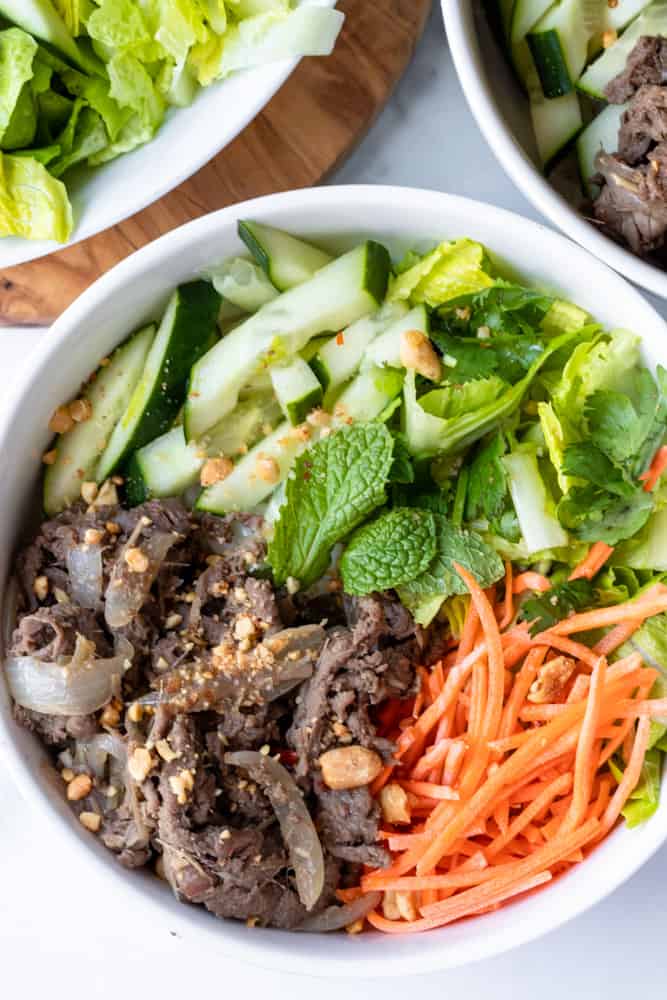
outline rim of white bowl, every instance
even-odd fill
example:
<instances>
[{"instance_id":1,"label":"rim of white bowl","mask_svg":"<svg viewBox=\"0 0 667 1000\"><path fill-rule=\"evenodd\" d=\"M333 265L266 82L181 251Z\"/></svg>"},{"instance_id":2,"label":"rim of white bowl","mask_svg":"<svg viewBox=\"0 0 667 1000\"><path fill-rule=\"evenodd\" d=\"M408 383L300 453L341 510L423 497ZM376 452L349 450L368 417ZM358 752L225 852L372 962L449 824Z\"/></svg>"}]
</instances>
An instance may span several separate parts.
<instances>
[{"instance_id":1,"label":"rim of white bowl","mask_svg":"<svg viewBox=\"0 0 667 1000\"><path fill-rule=\"evenodd\" d=\"M168 233L124 259L90 286L61 316L32 356L32 372L10 391L0 430L0 455L6 450L14 421L23 412L18 404L30 395L44 371L80 334L80 325L93 314L96 303L157 267L164 252L187 252L188 246L247 214L270 216L274 206L287 213L292 207L334 210L364 205L383 209L403 203L413 212L427 214L436 202L444 213L455 206L472 217L481 211L486 219L497 218L499 232L515 233L528 229L543 254L549 254L547 244L568 255L570 265L608 274L624 286L624 294L635 301L637 310L651 313L658 327L666 325L652 306L620 275L557 232L517 214L489 204L435 191L388 186L342 185L278 193L243 202L192 221ZM495 934L491 947L482 936L458 944L456 954L442 955L436 947L421 950L418 943L446 930L412 938L414 958L396 953L387 939L371 958L354 951L354 944L340 956L294 954L287 943L284 951L262 945L262 934L289 933L251 930L240 941L238 936L226 937L224 924L214 918L200 923L192 918L189 906L169 915L169 928L176 926L190 939L196 935L198 944L217 949L215 954L243 960L258 967L304 976L345 978L386 977L437 972L500 955L555 930L599 903L635 873L667 841L667 807L642 829L642 851L619 852L613 872L605 875L608 880L592 895L572 892L568 907L543 907L538 919L523 922L519 930ZM71 816L59 813L0 720L0 752L18 791L56 832L66 851L77 851L77 860L101 875L107 867L106 849L76 836ZM127 883L158 920L167 913L162 902L149 892L136 871ZM557 879L553 892L568 879Z\"/></svg>"},{"instance_id":2,"label":"rim of white bowl","mask_svg":"<svg viewBox=\"0 0 667 1000\"><path fill-rule=\"evenodd\" d=\"M444 21L452 59L469 107L488 145L505 171L522 193L556 226L595 256L625 277L662 298L667 300L667 272L643 260L595 230L543 176L511 132L498 106L484 68L475 26L475 15L471 0L441 0Z\"/></svg>"},{"instance_id":3,"label":"rim of white bowl","mask_svg":"<svg viewBox=\"0 0 667 1000\"><path fill-rule=\"evenodd\" d=\"M188 155L188 142L182 144L177 168L162 181L163 171L157 171L155 186L148 197L141 195L128 201L128 207L104 211L81 226L75 225L71 238L64 244L41 240L33 242L37 252L33 254L29 252L32 241L25 239L17 240L17 245L25 246L26 253L17 253L15 260L4 263L3 267L18 266L70 248L127 220L155 203L193 176L203 167L226 149L264 109L287 81L301 61L301 56L257 68L269 75L266 84L253 101L249 102L231 129L209 129L209 142L190 147L193 155ZM339 0L301 0L305 5L335 7ZM188 115L189 107L172 107L167 113L174 116ZM213 83L212 88L221 88L221 97L224 97L224 87L226 80ZM256 73L256 68L238 71L235 77ZM124 155L129 156L150 146L150 142ZM95 171L104 170L103 164Z\"/></svg>"}]
</instances>

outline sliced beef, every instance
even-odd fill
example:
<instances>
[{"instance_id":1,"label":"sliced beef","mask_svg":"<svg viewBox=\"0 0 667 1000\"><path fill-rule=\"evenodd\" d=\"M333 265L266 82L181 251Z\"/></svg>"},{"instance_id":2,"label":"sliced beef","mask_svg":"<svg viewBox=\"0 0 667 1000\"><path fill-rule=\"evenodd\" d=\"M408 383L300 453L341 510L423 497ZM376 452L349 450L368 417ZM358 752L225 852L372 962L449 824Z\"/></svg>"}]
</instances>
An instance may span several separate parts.
<instances>
[{"instance_id":1,"label":"sliced beef","mask_svg":"<svg viewBox=\"0 0 667 1000\"><path fill-rule=\"evenodd\" d=\"M667 138L667 88L653 85L640 88L622 117L619 131L617 155L626 163L633 166L640 164L648 157L649 161L655 159L651 151Z\"/></svg>"},{"instance_id":2,"label":"sliced beef","mask_svg":"<svg viewBox=\"0 0 667 1000\"><path fill-rule=\"evenodd\" d=\"M628 244L635 253L645 255L662 247L667 233L667 158L662 145L656 148L653 161L657 166L631 168L618 157L602 153L597 157L596 166L603 182L600 194L594 204L594 216L610 234Z\"/></svg>"},{"instance_id":3,"label":"sliced beef","mask_svg":"<svg viewBox=\"0 0 667 1000\"><path fill-rule=\"evenodd\" d=\"M71 656L74 651L77 634L94 641L98 658L111 655L111 646L95 613L70 603L64 603L41 607L21 619L13 635L11 654L18 656L30 656L43 661L54 661L61 656Z\"/></svg>"},{"instance_id":4,"label":"sliced beef","mask_svg":"<svg viewBox=\"0 0 667 1000\"><path fill-rule=\"evenodd\" d=\"M381 811L366 787L342 791L333 791L318 783L317 790L318 807L316 816L317 826L324 846L330 854L340 860L350 863L384 867L390 862L390 855L376 841Z\"/></svg>"},{"instance_id":5,"label":"sliced beef","mask_svg":"<svg viewBox=\"0 0 667 1000\"><path fill-rule=\"evenodd\" d=\"M646 85L661 85L667 83L667 39L657 36L642 36L637 42L628 57L623 71L611 80L605 88L605 95L611 103L622 104L631 99L640 88Z\"/></svg>"}]
</instances>

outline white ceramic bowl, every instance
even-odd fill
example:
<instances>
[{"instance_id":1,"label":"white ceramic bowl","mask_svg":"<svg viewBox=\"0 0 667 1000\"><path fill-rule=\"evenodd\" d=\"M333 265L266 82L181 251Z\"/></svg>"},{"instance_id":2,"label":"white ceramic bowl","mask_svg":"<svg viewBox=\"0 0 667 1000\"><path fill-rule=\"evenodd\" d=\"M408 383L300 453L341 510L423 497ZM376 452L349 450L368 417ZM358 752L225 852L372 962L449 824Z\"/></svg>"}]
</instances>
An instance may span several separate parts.
<instances>
[{"instance_id":1,"label":"white ceramic bowl","mask_svg":"<svg viewBox=\"0 0 667 1000\"><path fill-rule=\"evenodd\" d=\"M561 195L544 176L540 168L527 102L496 43L480 8L479 0L441 0L448 41L456 69L470 108L487 142L507 173L525 196L552 222L578 243L629 279L663 298L667 298L667 272L633 254L601 233L581 216L574 205Z\"/></svg>"},{"instance_id":2,"label":"white ceramic bowl","mask_svg":"<svg viewBox=\"0 0 667 1000\"><path fill-rule=\"evenodd\" d=\"M466 235L484 243L500 263L523 280L566 296L591 311L603 324L631 328L643 337L648 362L667 361L667 330L663 321L637 291L595 258L551 230L492 206L438 193L387 187L326 187L271 196L231 207L177 229L131 256L98 280L56 323L33 358L31 375L6 406L0 427L0 447L4 473L0 478L0 581L4 581L30 511L36 515L40 458L50 439L46 424L55 406L75 394L82 380L131 330L160 310L174 286L197 275L206 264L242 249L235 230L238 218L256 218L341 250L372 234L398 254L412 246L427 248L434 241ZM420 936L389 938L379 934L311 936L256 929L214 919L203 910L177 903L164 883L146 874L126 871L91 835L82 830L63 800L62 785L39 742L14 723L5 686L0 681L0 757L35 808L36 822L43 824L49 848L72 874L71 893L80 895L81 911L91 916L90 894L86 884L86 866L92 864L106 877L111 892L127 895L127 905L149 920L225 954L289 972L325 976L394 976L438 970L497 954L540 935L582 912L628 878L667 839L667 796L652 820L637 830L617 829L584 864L540 893L497 912ZM101 901L95 915L100 935L104 935L105 910Z\"/></svg>"},{"instance_id":3,"label":"white ceramic bowl","mask_svg":"<svg viewBox=\"0 0 667 1000\"><path fill-rule=\"evenodd\" d=\"M154 139L145 145L98 168L75 171L67 185L73 207L75 227L69 243L64 245L51 241L35 241L12 237L0 238L0 268L7 268L57 251L94 235L130 217L178 186L226 147L264 108L298 65L299 59L292 59L237 73L223 81L200 90L191 106L171 109ZM333 7L337 0L298 0L303 5Z\"/></svg>"}]
</instances>

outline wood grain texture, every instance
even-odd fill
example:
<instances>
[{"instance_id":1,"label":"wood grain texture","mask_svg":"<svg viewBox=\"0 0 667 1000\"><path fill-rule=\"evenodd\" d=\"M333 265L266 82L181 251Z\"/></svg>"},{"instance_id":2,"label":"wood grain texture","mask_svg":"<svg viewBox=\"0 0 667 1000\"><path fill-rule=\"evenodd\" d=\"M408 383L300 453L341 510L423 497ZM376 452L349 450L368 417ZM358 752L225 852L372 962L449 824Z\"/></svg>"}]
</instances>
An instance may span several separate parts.
<instances>
[{"instance_id":1,"label":"wood grain texture","mask_svg":"<svg viewBox=\"0 0 667 1000\"><path fill-rule=\"evenodd\" d=\"M113 228L48 257L0 271L0 325L48 325L99 276L130 253L181 224L206 213L252 197L317 184L339 165L366 133L407 66L424 27L432 0L342 0L340 7L348 16L334 53L329 59L305 59L263 112L225 150L182 185L157 202Z\"/></svg>"}]
</instances>

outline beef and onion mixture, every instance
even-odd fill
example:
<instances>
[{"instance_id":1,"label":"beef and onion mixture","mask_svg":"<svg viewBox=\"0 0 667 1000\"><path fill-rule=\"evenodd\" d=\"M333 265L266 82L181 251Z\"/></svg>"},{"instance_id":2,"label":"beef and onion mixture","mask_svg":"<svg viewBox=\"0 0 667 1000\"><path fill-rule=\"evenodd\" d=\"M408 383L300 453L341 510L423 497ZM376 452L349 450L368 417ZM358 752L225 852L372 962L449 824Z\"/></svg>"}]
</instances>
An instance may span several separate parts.
<instances>
[{"instance_id":1,"label":"beef and onion mixture","mask_svg":"<svg viewBox=\"0 0 667 1000\"><path fill-rule=\"evenodd\" d=\"M599 152L595 162L599 174L600 193L593 203L594 216L609 234L626 244L637 254L644 256L664 250L667 232L667 38L643 36L639 39L629 56L624 70L610 81L604 91L611 105L628 105L622 115L618 136L618 148L616 153Z\"/></svg>"},{"instance_id":2,"label":"beef and onion mixture","mask_svg":"<svg viewBox=\"0 0 667 1000\"><path fill-rule=\"evenodd\" d=\"M182 900L203 905L215 915L286 928L334 929L351 921L350 906L338 906L334 890L358 883L362 865L384 866L390 858L377 839L380 812L368 788L392 754L392 744L376 736L375 708L388 697L405 699L415 691L414 665L424 653L424 637L400 602L382 595L348 599L334 577L301 594L274 588L266 577L262 518L248 515L194 515L177 501L150 501L131 510L96 503L71 507L45 524L17 561L18 617L7 662L17 721L35 732L51 748L78 819L127 867L152 866ZM68 664L66 686L61 665Z\"/></svg>"}]
</instances>

